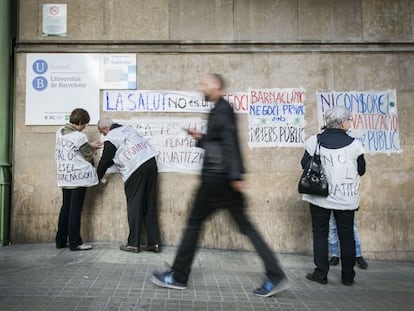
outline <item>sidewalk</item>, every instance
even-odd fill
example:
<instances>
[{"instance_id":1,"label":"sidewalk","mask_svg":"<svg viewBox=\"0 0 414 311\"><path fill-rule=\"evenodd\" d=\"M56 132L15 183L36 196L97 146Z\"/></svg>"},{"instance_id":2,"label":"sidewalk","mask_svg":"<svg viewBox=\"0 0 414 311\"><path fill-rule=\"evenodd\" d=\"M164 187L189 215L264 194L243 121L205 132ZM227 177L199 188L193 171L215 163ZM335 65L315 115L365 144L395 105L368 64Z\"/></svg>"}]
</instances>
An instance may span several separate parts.
<instances>
[{"instance_id":1,"label":"sidewalk","mask_svg":"<svg viewBox=\"0 0 414 311\"><path fill-rule=\"evenodd\" d=\"M172 263L176 247L166 247L161 254L143 252L138 254L123 252L118 249L119 245L112 243L95 243L92 251L76 252L55 249L54 244L34 244L0 247L0 310L26 310L30 311L45 310L135 310L140 311L187 310L232 310L236 311L259 310L365 310L414 310L414 262L386 262L370 261L368 270L355 269L357 273L355 286L349 287L343 286L340 281L340 266L331 267L328 285L322 285L306 280L305 275L313 270L313 259L309 256L282 254L278 256L290 280L290 289L271 298L261 298L254 296L252 290L260 285L263 279L262 264L255 252L226 251L201 249L196 257L187 290L181 291L157 288L149 280L152 270L164 270L164 262Z\"/></svg>"}]
</instances>

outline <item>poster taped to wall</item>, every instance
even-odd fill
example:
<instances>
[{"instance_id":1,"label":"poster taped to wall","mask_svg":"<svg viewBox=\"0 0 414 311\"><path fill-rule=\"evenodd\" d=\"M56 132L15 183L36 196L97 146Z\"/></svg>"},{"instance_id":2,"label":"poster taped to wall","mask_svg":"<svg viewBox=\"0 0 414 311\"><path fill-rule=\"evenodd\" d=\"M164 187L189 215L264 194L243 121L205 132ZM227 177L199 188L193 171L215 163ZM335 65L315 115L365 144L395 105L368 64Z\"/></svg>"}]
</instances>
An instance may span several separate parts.
<instances>
[{"instance_id":1,"label":"poster taped to wall","mask_svg":"<svg viewBox=\"0 0 414 311\"><path fill-rule=\"evenodd\" d=\"M317 101L318 121L321 128L324 124L323 120L325 111L331 107L339 105L347 107L351 112L351 128L349 132L350 135L360 140L365 149L365 152L373 154L378 153L398 153L403 151L400 146L399 133L399 128L397 110L397 104L396 89L391 90L377 91L358 91L338 92L334 91L326 92L316 92Z\"/></svg>"},{"instance_id":2,"label":"poster taped to wall","mask_svg":"<svg viewBox=\"0 0 414 311\"><path fill-rule=\"evenodd\" d=\"M305 97L303 88L276 88L272 89L249 89L249 146L253 148L260 147L303 147L305 134L304 133L305 121L304 117L305 113L304 101Z\"/></svg>"},{"instance_id":3,"label":"poster taped to wall","mask_svg":"<svg viewBox=\"0 0 414 311\"><path fill-rule=\"evenodd\" d=\"M100 54L100 89L131 89L133 90L137 88L137 78L136 54Z\"/></svg>"},{"instance_id":4,"label":"poster taped to wall","mask_svg":"<svg viewBox=\"0 0 414 311\"><path fill-rule=\"evenodd\" d=\"M116 122L123 125L129 124L135 127L145 136L158 152L158 154L156 158L159 172L173 172L182 173L199 174L201 170L204 157L204 150L195 146L197 141L187 134L186 129L192 129L204 133L206 132L207 121L199 118L136 118L128 120L113 120Z\"/></svg>"},{"instance_id":5,"label":"poster taped to wall","mask_svg":"<svg viewBox=\"0 0 414 311\"><path fill-rule=\"evenodd\" d=\"M203 96L200 92L190 91L147 90L126 91L120 90L103 90L102 95L102 107L103 111L123 112L188 112L207 113L211 110L213 103L205 101ZM236 113L248 113L248 94L245 92L227 92L224 96L232 105Z\"/></svg>"},{"instance_id":6,"label":"poster taped to wall","mask_svg":"<svg viewBox=\"0 0 414 311\"><path fill-rule=\"evenodd\" d=\"M102 98L103 104L102 111L127 112L191 112L208 113L212 107L212 103L205 101L201 93L189 91L169 91L147 90L126 91L118 90L104 90Z\"/></svg>"},{"instance_id":7,"label":"poster taped to wall","mask_svg":"<svg viewBox=\"0 0 414 311\"><path fill-rule=\"evenodd\" d=\"M69 115L74 108L83 108L89 112L91 119L90 124L95 124L99 118L99 54L44 54L27 54L26 59L26 112L25 125L61 125L69 121Z\"/></svg>"}]
</instances>

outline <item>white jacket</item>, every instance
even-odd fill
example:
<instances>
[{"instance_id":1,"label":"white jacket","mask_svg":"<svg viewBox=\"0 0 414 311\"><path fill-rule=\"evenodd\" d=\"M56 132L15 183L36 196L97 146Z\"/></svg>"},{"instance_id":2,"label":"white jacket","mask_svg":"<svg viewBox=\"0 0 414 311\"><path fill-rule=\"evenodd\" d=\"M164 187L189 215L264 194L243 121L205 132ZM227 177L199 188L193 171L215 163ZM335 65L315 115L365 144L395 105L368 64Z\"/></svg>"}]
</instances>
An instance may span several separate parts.
<instances>
[{"instance_id":1,"label":"white jacket","mask_svg":"<svg viewBox=\"0 0 414 311\"><path fill-rule=\"evenodd\" d=\"M57 181L58 187L89 187L98 184L98 178L95 169L92 164L83 157L79 149L83 145L88 142L87 136L85 134L77 131L63 135L62 134L63 127L56 132L55 156L57 171Z\"/></svg>"},{"instance_id":2,"label":"white jacket","mask_svg":"<svg viewBox=\"0 0 414 311\"><path fill-rule=\"evenodd\" d=\"M147 142L146 138L130 125L127 125L111 129L105 137L105 141L110 141L117 149L113 160L115 165L121 172L124 183L134 171L145 162L151 158L156 156L157 153L150 143Z\"/></svg>"},{"instance_id":3,"label":"white jacket","mask_svg":"<svg viewBox=\"0 0 414 311\"><path fill-rule=\"evenodd\" d=\"M360 177L357 168L357 158L364 153L364 148L356 138L352 143L344 147L337 149L331 149L320 147L321 160L329 185L329 195L326 197L304 194L302 199L318 206L331 209L340 210L353 210L358 209L360 197L359 193L360 187ZM305 141L306 152L313 156L317 143L317 139L315 134Z\"/></svg>"}]
</instances>

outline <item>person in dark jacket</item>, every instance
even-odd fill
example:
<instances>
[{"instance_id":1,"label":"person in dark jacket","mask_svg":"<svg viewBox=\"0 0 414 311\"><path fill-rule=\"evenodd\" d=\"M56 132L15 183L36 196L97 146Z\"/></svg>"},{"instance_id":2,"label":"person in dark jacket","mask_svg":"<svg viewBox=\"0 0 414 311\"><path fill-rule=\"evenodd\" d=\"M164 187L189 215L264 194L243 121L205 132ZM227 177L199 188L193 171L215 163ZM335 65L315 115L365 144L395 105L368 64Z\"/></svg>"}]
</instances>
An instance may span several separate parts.
<instances>
[{"instance_id":1,"label":"person in dark jacket","mask_svg":"<svg viewBox=\"0 0 414 311\"><path fill-rule=\"evenodd\" d=\"M223 97L224 91L224 81L220 74L209 74L201 80L200 89L204 94L206 100L216 103L209 115L206 135L190 129L188 133L198 141L198 146L205 150L205 154L200 185L188 220L184 235L178 248L174 262L171 268L163 272L154 272L150 280L157 286L181 290L186 288L197 246L201 227L206 219L219 209L227 209L237 224L241 232L249 238L264 263L266 273L266 277L262 286L254 291L257 296L268 297L280 292L288 288L288 281L271 249L270 249L249 219L246 213L245 201L242 191L244 184L243 177L244 171L239 144L236 120L232 107Z\"/></svg>"},{"instance_id":2,"label":"person in dark jacket","mask_svg":"<svg viewBox=\"0 0 414 311\"><path fill-rule=\"evenodd\" d=\"M128 243L120 245L120 250L131 252L138 253L142 250L159 253L161 251L157 207L157 191L158 170L155 157L157 153L156 151L143 135L130 125L122 125L115 123L110 119L105 118L98 121L98 130L105 136L104 149L98 165L97 172L99 180L101 180L108 168L114 165L120 172L124 182L124 186L127 202L127 212L129 228ZM142 230L146 230L147 242L146 246L141 247Z\"/></svg>"}]
</instances>

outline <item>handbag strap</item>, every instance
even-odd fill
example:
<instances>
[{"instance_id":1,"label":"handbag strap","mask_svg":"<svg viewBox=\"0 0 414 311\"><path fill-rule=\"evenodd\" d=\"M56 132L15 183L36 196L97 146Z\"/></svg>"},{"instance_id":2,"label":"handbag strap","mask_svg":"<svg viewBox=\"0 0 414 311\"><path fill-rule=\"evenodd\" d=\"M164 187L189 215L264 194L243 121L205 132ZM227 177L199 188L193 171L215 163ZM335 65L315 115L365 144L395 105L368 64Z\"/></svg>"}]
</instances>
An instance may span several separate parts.
<instances>
[{"instance_id":1,"label":"handbag strap","mask_svg":"<svg viewBox=\"0 0 414 311\"><path fill-rule=\"evenodd\" d=\"M320 155L320 143L319 138L320 134L318 134L316 135L317 141L315 148L314 155Z\"/></svg>"}]
</instances>

